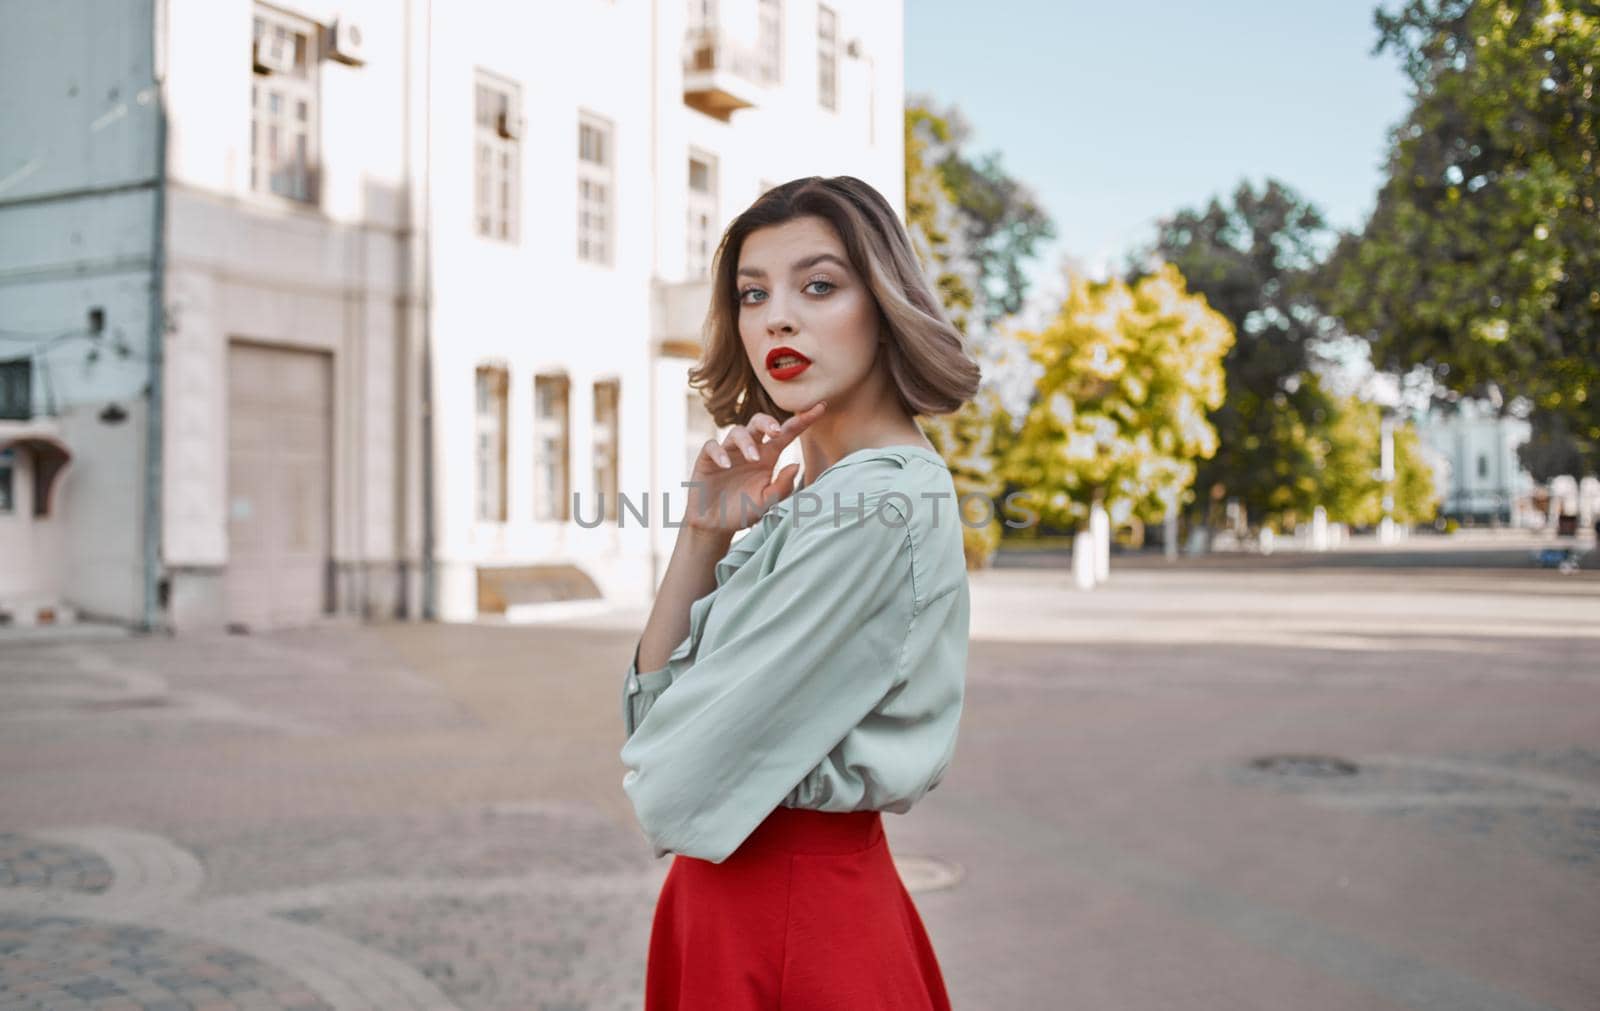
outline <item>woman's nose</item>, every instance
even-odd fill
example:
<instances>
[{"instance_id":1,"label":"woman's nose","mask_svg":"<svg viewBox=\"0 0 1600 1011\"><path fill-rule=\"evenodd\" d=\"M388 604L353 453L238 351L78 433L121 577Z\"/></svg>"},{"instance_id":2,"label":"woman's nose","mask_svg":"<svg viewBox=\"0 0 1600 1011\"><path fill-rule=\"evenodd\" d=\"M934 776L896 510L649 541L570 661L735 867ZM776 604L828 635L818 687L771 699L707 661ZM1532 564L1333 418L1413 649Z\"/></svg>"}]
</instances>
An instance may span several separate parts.
<instances>
[{"instance_id":1,"label":"woman's nose","mask_svg":"<svg viewBox=\"0 0 1600 1011\"><path fill-rule=\"evenodd\" d=\"M766 325L768 330L773 333L792 332L794 328L790 311L787 304L774 298L769 300L767 307Z\"/></svg>"}]
</instances>

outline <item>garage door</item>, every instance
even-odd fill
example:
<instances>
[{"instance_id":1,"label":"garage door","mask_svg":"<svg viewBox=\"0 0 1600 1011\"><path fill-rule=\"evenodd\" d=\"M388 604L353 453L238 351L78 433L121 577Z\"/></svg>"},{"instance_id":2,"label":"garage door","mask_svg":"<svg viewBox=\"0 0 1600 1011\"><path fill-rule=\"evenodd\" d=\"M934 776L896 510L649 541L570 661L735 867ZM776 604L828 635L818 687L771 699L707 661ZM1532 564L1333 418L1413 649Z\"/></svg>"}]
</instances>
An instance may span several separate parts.
<instances>
[{"instance_id":1,"label":"garage door","mask_svg":"<svg viewBox=\"0 0 1600 1011\"><path fill-rule=\"evenodd\" d=\"M329 611L330 598L332 363L328 354L236 343L229 349L228 438L229 557L225 581L229 621L255 629L303 624Z\"/></svg>"}]
</instances>

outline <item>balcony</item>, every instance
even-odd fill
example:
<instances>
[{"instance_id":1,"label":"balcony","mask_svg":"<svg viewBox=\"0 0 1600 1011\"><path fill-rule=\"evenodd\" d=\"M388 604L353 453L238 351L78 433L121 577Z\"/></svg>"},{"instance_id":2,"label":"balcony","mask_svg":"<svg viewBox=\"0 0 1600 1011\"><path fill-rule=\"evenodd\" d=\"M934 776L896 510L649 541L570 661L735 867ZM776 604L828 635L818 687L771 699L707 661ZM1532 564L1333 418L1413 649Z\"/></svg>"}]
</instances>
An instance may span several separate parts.
<instances>
[{"instance_id":1,"label":"balcony","mask_svg":"<svg viewBox=\"0 0 1600 1011\"><path fill-rule=\"evenodd\" d=\"M691 29L686 38L684 52L684 102L692 108L726 122L734 111L757 105L773 72L758 51L732 39L726 33L714 28Z\"/></svg>"}]
</instances>

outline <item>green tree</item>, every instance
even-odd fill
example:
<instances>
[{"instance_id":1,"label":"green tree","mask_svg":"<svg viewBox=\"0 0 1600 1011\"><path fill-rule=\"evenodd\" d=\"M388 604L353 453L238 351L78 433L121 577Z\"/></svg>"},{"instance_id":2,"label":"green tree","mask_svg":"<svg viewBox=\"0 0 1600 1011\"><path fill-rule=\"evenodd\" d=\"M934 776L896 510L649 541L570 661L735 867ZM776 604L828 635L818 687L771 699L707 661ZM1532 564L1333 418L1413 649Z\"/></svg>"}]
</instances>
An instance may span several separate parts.
<instances>
[{"instance_id":1,"label":"green tree","mask_svg":"<svg viewBox=\"0 0 1600 1011\"><path fill-rule=\"evenodd\" d=\"M998 462L1015 426L1006 402L1025 405L1031 379L1015 367L1015 359L1026 359L1026 349L998 329L992 290L1008 298L1006 285L993 283L994 272L1003 280L1013 272L1020 278L1019 258L1032 252L1030 243L1006 240L1004 234L1038 226L1017 224L1038 213L1021 185L1003 176L994 157L984 158L982 171L971 169L960 147L968 128L918 100L906 107L905 126L907 226L917 252L951 320L962 330L984 370L984 381L974 399L953 414L922 419L920 426L951 469L957 493L963 498L965 555L970 568L986 566L998 544L1002 527L989 521L982 499L996 500L1005 489ZM1020 303L1022 289L1019 284L1011 290ZM1011 199L1015 211L1004 208L1005 199Z\"/></svg>"},{"instance_id":2,"label":"green tree","mask_svg":"<svg viewBox=\"0 0 1600 1011\"><path fill-rule=\"evenodd\" d=\"M1316 341L1329 335L1330 323L1315 300L1319 253L1333 238L1319 210L1285 184L1269 178L1260 189L1242 181L1227 204L1214 197L1203 209L1184 209L1159 223L1156 242L1144 253L1143 262L1163 261L1177 266L1191 289L1231 323L1237 336L1224 361L1227 398L1209 417L1218 434L1219 451L1199 464L1197 483L1213 507L1226 498L1238 498L1253 521L1290 525L1319 505L1323 486L1317 437L1331 414L1331 401L1312 367ZM1129 278L1138 277L1145 269L1135 264ZM1220 519L1214 509L1207 521L1215 525Z\"/></svg>"},{"instance_id":3,"label":"green tree","mask_svg":"<svg viewBox=\"0 0 1600 1011\"><path fill-rule=\"evenodd\" d=\"M1569 420L1565 415L1546 411L1535 411L1529 419L1531 431L1529 440L1518 447L1519 462L1537 482L1545 483L1560 475L1582 476L1589 472L1590 466L1578 441L1572 435Z\"/></svg>"},{"instance_id":4,"label":"green tree","mask_svg":"<svg viewBox=\"0 0 1600 1011\"><path fill-rule=\"evenodd\" d=\"M1035 255L1039 244L1056 236L1054 225L1030 188L1004 170L999 152L972 154L965 149L972 129L956 105L941 109L927 97L914 97L907 104L908 124L912 119L924 130L917 153L927 167L937 172L956 209L954 228L959 232L963 254L971 264L978 296L973 308L986 327L1022 309L1029 288L1023 265Z\"/></svg>"},{"instance_id":5,"label":"green tree","mask_svg":"<svg viewBox=\"0 0 1600 1011\"><path fill-rule=\"evenodd\" d=\"M1531 399L1539 410L1564 417L1592 470L1600 450L1600 256L1600 92L1600 5L1572 0L1409 0L1398 11L1374 14L1379 37L1375 52L1398 52L1414 85L1413 107L1391 138L1386 181L1363 231L1343 237L1328 269L1329 302L1351 331L1371 340L1377 365L1394 370L1426 365L1441 383L1461 393L1481 395L1492 385Z\"/></svg>"},{"instance_id":6,"label":"green tree","mask_svg":"<svg viewBox=\"0 0 1600 1011\"><path fill-rule=\"evenodd\" d=\"M1178 269L1167 264L1131 286L1117 278L1102 282L1073 277L1058 315L1044 330L1022 334L1042 369L1037 396L1005 458L1007 480L1029 493L1030 505L1051 526L1071 529L1084 521L1093 502L1102 500L1115 524L1156 519L1182 498L1194 479L1195 462L1216 450L1216 432L1205 416L1224 401L1223 359L1235 336L1227 320L1187 290Z\"/></svg>"}]
</instances>

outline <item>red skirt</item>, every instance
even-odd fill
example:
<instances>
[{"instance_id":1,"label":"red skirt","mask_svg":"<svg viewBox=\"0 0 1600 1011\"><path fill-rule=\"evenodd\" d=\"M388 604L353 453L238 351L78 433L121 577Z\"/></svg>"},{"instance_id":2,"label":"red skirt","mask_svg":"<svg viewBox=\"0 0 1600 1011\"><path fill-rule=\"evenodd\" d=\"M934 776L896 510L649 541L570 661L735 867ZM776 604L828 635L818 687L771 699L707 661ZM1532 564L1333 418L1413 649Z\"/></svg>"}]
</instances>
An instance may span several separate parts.
<instances>
[{"instance_id":1,"label":"red skirt","mask_svg":"<svg viewBox=\"0 0 1600 1011\"><path fill-rule=\"evenodd\" d=\"M878 810L835 814L780 806L721 864L676 854L661 889L653 920L647 966L645 1011L753 1011L757 1009L865 1011L949 1011L950 1004L936 957L920 917L892 861Z\"/></svg>"}]
</instances>

